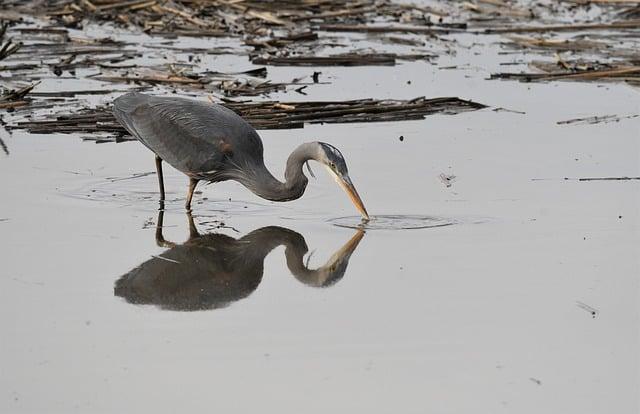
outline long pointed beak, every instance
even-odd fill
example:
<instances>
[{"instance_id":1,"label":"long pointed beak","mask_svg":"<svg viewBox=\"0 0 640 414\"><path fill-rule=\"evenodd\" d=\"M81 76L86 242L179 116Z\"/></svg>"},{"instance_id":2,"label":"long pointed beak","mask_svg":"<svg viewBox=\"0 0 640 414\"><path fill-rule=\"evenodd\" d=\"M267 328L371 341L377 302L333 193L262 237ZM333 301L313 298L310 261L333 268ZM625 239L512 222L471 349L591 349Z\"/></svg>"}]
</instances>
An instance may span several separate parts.
<instances>
[{"instance_id":1,"label":"long pointed beak","mask_svg":"<svg viewBox=\"0 0 640 414\"><path fill-rule=\"evenodd\" d=\"M330 257L324 265L315 270L308 269L306 265L297 271L291 267L289 268L297 280L307 285L315 287L324 287L334 283L341 279L345 273L351 256L354 252L366 233L362 230L358 230L345 244Z\"/></svg>"},{"instance_id":2,"label":"long pointed beak","mask_svg":"<svg viewBox=\"0 0 640 414\"><path fill-rule=\"evenodd\" d=\"M345 191L348 195L355 206L366 220L369 220L369 216L364 204L359 195L355 187L348 176L344 175L346 176L340 177L336 177L338 183Z\"/></svg>"},{"instance_id":3,"label":"long pointed beak","mask_svg":"<svg viewBox=\"0 0 640 414\"><path fill-rule=\"evenodd\" d=\"M359 229L343 246L332 255L322 267L325 268L329 268L334 265L340 262L350 258L364 236L365 232Z\"/></svg>"},{"instance_id":4,"label":"long pointed beak","mask_svg":"<svg viewBox=\"0 0 640 414\"><path fill-rule=\"evenodd\" d=\"M358 230L346 244L337 252L340 256L344 256L348 254L350 256L355 250L366 233L362 230Z\"/></svg>"}]
</instances>

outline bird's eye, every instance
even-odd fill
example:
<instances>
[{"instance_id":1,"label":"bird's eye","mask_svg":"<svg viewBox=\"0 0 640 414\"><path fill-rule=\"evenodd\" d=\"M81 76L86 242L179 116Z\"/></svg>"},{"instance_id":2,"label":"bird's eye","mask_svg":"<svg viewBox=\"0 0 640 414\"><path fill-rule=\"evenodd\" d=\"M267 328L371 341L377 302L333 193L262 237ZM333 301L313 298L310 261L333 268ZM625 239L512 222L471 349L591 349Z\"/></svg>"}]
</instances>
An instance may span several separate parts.
<instances>
[{"instance_id":1,"label":"bird's eye","mask_svg":"<svg viewBox=\"0 0 640 414\"><path fill-rule=\"evenodd\" d=\"M337 166L333 163L330 163L330 167L333 169L337 168L335 167Z\"/></svg>"}]
</instances>

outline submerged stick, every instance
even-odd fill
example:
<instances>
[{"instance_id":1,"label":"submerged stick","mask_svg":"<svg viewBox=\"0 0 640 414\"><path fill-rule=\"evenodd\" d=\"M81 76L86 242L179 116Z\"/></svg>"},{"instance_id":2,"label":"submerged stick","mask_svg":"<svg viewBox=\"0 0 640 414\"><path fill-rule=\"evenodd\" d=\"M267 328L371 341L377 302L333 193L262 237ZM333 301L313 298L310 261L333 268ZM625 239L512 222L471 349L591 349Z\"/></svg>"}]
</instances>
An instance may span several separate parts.
<instances>
[{"instance_id":1,"label":"submerged stick","mask_svg":"<svg viewBox=\"0 0 640 414\"><path fill-rule=\"evenodd\" d=\"M3 139L0 136L0 148L4 151L6 155L10 155L8 148Z\"/></svg>"}]
</instances>

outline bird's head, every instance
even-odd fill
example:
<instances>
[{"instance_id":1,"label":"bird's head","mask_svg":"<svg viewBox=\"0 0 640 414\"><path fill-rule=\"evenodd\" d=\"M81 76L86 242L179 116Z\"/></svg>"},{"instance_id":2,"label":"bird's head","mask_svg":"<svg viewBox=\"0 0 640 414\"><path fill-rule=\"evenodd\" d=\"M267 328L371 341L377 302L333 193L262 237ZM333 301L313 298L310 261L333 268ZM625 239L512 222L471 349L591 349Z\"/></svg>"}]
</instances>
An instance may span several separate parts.
<instances>
[{"instance_id":1,"label":"bird's head","mask_svg":"<svg viewBox=\"0 0 640 414\"><path fill-rule=\"evenodd\" d=\"M347 193L351 200L366 220L369 220L369 216L365 207L349 176L347 166L344 157L338 149L331 145L323 142L318 142L320 155L317 159L317 161L324 165L335 180L343 189Z\"/></svg>"}]
</instances>

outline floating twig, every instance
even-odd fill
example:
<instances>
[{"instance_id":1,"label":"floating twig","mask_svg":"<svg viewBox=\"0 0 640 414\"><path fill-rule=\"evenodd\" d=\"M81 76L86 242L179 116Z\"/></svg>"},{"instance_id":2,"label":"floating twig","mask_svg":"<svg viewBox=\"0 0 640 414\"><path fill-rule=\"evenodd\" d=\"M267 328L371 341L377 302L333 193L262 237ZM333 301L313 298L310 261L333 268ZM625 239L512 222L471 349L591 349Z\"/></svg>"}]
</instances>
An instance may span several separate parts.
<instances>
[{"instance_id":1,"label":"floating twig","mask_svg":"<svg viewBox=\"0 0 640 414\"><path fill-rule=\"evenodd\" d=\"M640 114L634 114L632 115L621 116L615 115L610 115L592 116L588 117L571 119L557 122L558 125L581 124L594 124L605 123L618 122L624 119L630 119L640 117Z\"/></svg>"},{"instance_id":2,"label":"floating twig","mask_svg":"<svg viewBox=\"0 0 640 414\"><path fill-rule=\"evenodd\" d=\"M595 319L599 312L598 310L582 302L578 301L576 301L576 305L580 308L590 313L593 319L594 318Z\"/></svg>"}]
</instances>

